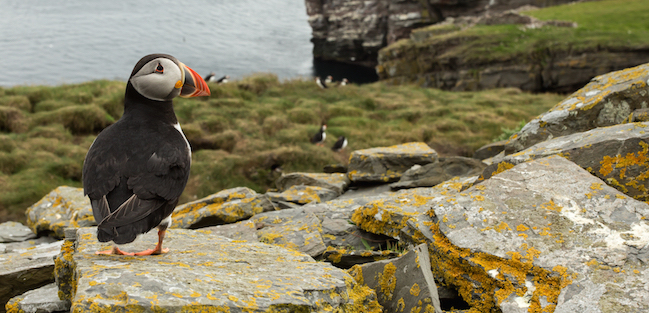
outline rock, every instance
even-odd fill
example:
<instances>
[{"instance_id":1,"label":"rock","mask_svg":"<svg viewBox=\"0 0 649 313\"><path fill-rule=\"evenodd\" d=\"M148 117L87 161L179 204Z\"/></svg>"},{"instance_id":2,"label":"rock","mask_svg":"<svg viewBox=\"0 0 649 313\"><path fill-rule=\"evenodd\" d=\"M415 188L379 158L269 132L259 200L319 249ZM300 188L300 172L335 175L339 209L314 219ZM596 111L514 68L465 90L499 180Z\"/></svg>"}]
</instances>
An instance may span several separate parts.
<instances>
[{"instance_id":1,"label":"rock","mask_svg":"<svg viewBox=\"0 0 649 313\"><path fill-rule=\"evenodd\" d=\"M643 108L641 109L637 109L633 111L630 117L630 121L633 122L645 122L649 121L649 108Z\"/></svg>"},{"instance_id":2,"label":"rock","mask_svg":"<svg viewBox=\"0 0 649 313\"><path fill-rule=\"evenodd\" d=\"M10 222L0 223L0 242L4 243L13 242L20 242L36 238L36 234L29 228L21 223L9 221Z\"/></svg>"},{"instance_id":3,"label":"rock","mask_svg":"<svg viewBox=\"0 0 649 313\"><path fill-rule=\"evenodd\" d=\"M501 152L504 151L507 140L501 140L503 141L494 142L483 146L474 152L473 158L480 160L484 160L493 157L497 155Z\"/></svg>"},{"instance_id":4,"label":"rock","mask_svg":"<svg viewBox=\"0 0 649 313\"><path fill-rule=\"evenodd\" d=\"M8 313L41 313L64 312L70 312L70 300L60 300L58 296L58 287L55 283L51 283L40 288L28 291L21 295L13 298L8 302L6 307Z\"/></svg>"},{"instance_id":5,"label":"rock","mask_svg":"<svg viewBox=\"0 0 649 313\"><path fill-rule=\"evenodd\" d=\"M436 283L430 268L430 260L426 244L421 244L398 259L379 261L362 265L358 265L351 269L351 273L360 284L365 284L376 291L378 300L383 307L385 312L421 312L442 313L438 296Z\"/></svg>"},{"instance_id":6,"label":"rock","mask_svg":"<svg viewBox=\"0 0 649 313\"><path fill-rule=\"evenodd\" d=\"M387 147L381 147L355 151L351 154L348 175L351 181L356 182L381 182L383 183L397 181L406 170L417 164L422 165L435 162L438 157L436 152L424 143L417 142L403 144Z\"/></svg>"},{"instance_id":7,"label":"rock","mask_svg":"<svg viewBox=\"0 0 649 313\"><path fill-rule=\"evenodd\" d=\"M331 189L323 187L298 185L300 186L292 186L286 190L280 193L271 192L267 193L268 197L275 202L291 202L299 204L316 203L320 203L334 199L340 194Z\"/></svg>"},{"instance_id":8,"label":"rock","mask_svg":"<svg viewBox=\"0 0 649 313\"><path fill-rule=\"evenodd\" d=\"M399 182L394 183L389 186L393 190L422 187L431 187L456 177L464 177L479 176L487 165L476 159L463 157L448 157L446 158L440 158L439 162L431 163L421 166L417 164L403 174Z\"/></svg>"},{"instance_id":9,"label":"rock","mask_svg":"<svg viewBox=\"0 0 649 313\"><path fill-rule=\"evenodd\" d=\"M645 277L649 274L648 264L649 225L645 219L649 214L649 205L625 196L570 161L556 155L518 165L456 195L437 198L430 204L431 209L425 214L411 217L400 230L402 237L417 243L428 243L433 273L446 283L455 286L474 311L500 310L504 312L537 311L570 312L643 312L649 308L649 291ZM391 216L402 224L402 217L388 214L392 208L385 206L383 217ZM396 228L374 227L377 232L393 233ZM374 221L374 225L392 225L384 219ZM366 216L366 225L371 226L370 218Z\"/></svg>"},{"instance_id":10,"label":"rock","mask_svg":"<svg viewBox=\"0 0 649 313\"><path fill-rule=\"evenodd\" d=\"M326 173L330 174L335 173L347 173L347 166L340 164L330 164L323 167L323 172Z\"/></svg>"},{"instance_id":11,"label":"rock","mask_svg":"<svg viewBox=\"0 0 649 313\"><path fill-rule=\"evenodd\" d=\"M277 180L276 183L277 188L281 191L285 191L291 187L300 185L321 187L330 189L336 191L340 195L346 190L350 182L350 181L345 174L338 173L334 174L314 173L306 173L298 172L284 175Z\"/></svg>"},{"instance_id":12,"label":"rock","mask_svg":"<svg viewBox=\"0 0 649 313\"><path fill-rule=\"evenodd\" d=\"M545 140L590 130L594 128L610 126L626 122L635 110L647 107L647 96L649 92L649 63L638 66L597 76L589 83L558 104L547 112L532 120L510 139L506 146L506 154L511 154L525 149Z\"/></svg>"},{"instance_id":13,"label":"rock","mask_svg":"<svg viewBox=\"0 0 649 313\"><path fill-rule=\"evenodd\" d=\"M647 174L649 170L649 159L647 155L649 151L649 122L633 123L598 128L585 132L568 135L541 142L525 150L505 157L497 163L490 165L485 169L479 182L516 165L530 160L543 158L552 155L560 155L582 167L603 180L609 185L634 198L641 201L649 201L649 182Z\"/></svg>"},{"instance_id":14,"label":"rock","mask_svg":"<svg viewBox=\"0 0 649 313\"><path fill-rule=\"evenodd\" d=\"M42 199L30 207L26 210L27 224L35 234L39 234L43 233L51 235L59 239L64 238L64 229L68 227L86 227L96 225L89 199L83 195L83 189L64 186L61 186L52 191Z\"/></svg>"},{"instance_id":15,"label":"rock","mask_svg":"<svg viewBox=\"0 0 649 313\"><path fill-rule=\"evenodd\" d=\"M11 252L0 255L0 293L0 311L4 311L5 305L11 298L33 289L38 288L54 281L54 262L53 258L58 254L63 241L58 241L53 243L41 245L24 249L17 249Z\"/></svg>"},{"instance_id":16,"label":"rock","mask_svg":"<svg viewBox=\"0 0 649 313\"><path fill-rule=\"evenodd\" d=\"M44 244L49 244L58 241L58 239L49 236L40 237L35 239L28 240L20 242L15 242L3 244L5 248L5 253L17 251L23 251L31 249Z\"/></svg>"},{"instance_id":17,"label":"rock","mask_svg":"<svg viewBox=\"0 0 649 313\"><path fill-rule=\"evenodd\" d=\"M351 276L327 263L317 262L306 255L267 244L238 242L200 230L171 229L165 241L171 252L157 256L135 257L94 255L95 251L105 248L106 244L98 243L93 228L82 228L77 231L76 242L67 241L62 248L62 254L57 260L57 277L61 298L71 299L71 311L77 312L94 310L111 311L128 309L138 311L224 311L228 312L307 311L323 312L327 310L346 312L360 311L369 312L381 312L374 293L368 288L356 284ZM148 248L158 240L154 231L142 236L142 240L125 246L126 251Z\"/></svg>"},{"instance_id":18,"label":"rock","mask_svg":"<svg viewBox=\"0 0 649 313\"><path fill-rule=\"evenodd\" d=\"M262 212L274 210L275 207L266 195L259 194L247 187L239 187L223 190L217 193L201 199L178 206L174 211L172 215L173 222L172 228L186 228L193 229L215 225L230 223L245 219Z\"/></svg>"}]
</instances>

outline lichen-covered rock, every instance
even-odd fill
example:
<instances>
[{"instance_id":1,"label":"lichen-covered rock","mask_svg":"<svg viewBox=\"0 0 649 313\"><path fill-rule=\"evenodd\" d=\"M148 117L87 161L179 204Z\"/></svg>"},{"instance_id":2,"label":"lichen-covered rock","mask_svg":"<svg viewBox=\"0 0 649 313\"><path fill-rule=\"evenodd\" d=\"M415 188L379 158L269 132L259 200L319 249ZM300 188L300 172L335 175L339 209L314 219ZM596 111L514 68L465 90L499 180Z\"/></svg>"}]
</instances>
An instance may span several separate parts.
<instances>
[{"instance_id":1,"label":"lichen-covered rock","mask_svg":"<svg viewBox=\"0 0 649 313\"><path fill-rule=\"evenodd\" d=\"M246 187L236 187L238 188L227 189L201 199L178 206L172 214L173 228L188 228L192 229L216 225L231 223L249 218L254 215L263 212L276 209L266 195L259 194L252 190Z\"/></svg>"},{"instance_id":2,"label":"lichen-covered rock","mask_svg":"<svg viewBox=\"0 0 649 313\"><path fill-rule=\"evenodd\" d=\"M20 242L36 238L36 234L28 227L22 224L17 222L9 221L10 222L0 223L0 242L4 243L13 242Z\"/></svg>"},{"instance_id":3,"label":"lichen-covered rock","mask_svg":"<svg viewBox=\"0 0 649 313\"><path fill-rule=\"evenodd\" d=\"M66 312L70 311L70 300L61 300L58 296L58 287L54 282L37 289L31 290L11 299L6 305L7 313L45 313Z\"/></svg>"},{"instance_id":4,"label":"lichen-covered rock","mask_svg":"<svg viewBox=\"0 0 649 313\"><path fill-rule=\"evenodd\" d=\"M402 174L416 164L423 165L434 162L438 159L437 152L424 143L417 142L403 144L387 147L381 147L354 151L350 158L348 177L354 182L393 182L399 180Z\"/></svg>"},{"instance_id":5,"label":"lichen-covered rock","mask_svg":"<svg viewBox=\"0 0 649 313\"><path fill-rule=\"evenodd\" d=\"M473 158L480 160L484 160L493 157L497 155L501 152L504 151L507 140L503 140L495 142L483 146L474 152Z\"/></svg>"},{"instance_id":6,"label":"lichen-covered rock","mask_svg":"<svg viewBox=\"0 0 649 313\"><path fill-rule=\"evenodd\" d=\"M38 288L54 281L54 262L53 257L58 254L63 241L56 242L23 249L17 249L9 253L0 255L0 312L5 308L5 303L13 297L33 289Z\"/></svg>"},{"instance_id":7,"label":"lichen-covered rock","mask_svg":"<svg viewBox=\"0 0 649 313\"><path fill-rule=\"evenodd\" d=\"M189 311L230 312L382 312L370 288L360 286L345 272L326 263L316 261L304 254L261 243L246 243L238 242L200 230L172 229L168 231L165 243L172 250L164 255L139 257L95 255L95 251L106 248L106 244L99 243L94 236L95 230L90 228L78 229L76 241L60 260L61 266L57 266L57 279L75 286L60 295L71 300L73 312L126 310L156 312L162 311L171 312ZM155 244L157 237L153 231L142 236L140 241L124 246L125 250L142 250ZM68 268L68 272L58 270Z\"/></svg>"},{"instance_id":8,"label":"lichen-covered rock","mask_svg":"<svg viewBox=\"0 0 649 313\"><path fill-rule=\"evenodd\" d=\"M649 74L649 63L634 67L609 73L593 78L591 82L577 91L548 111L528 123L516 134L512 136L506 146L506 155L521 151L542 141L579 132L584 132L599 127L610 126L627 122L630 118L632 112L637 109L646 108L648 104L649 88L648 84Z\"/></svg>"},{"instance_id":9,"label":"lichen-covered rock","mask_svg":"<svg viewBox=\"0 0 649 313\"><path fill-rule=\"evenodd\" d=\"M336 191L338 195L343 194L350 182L346 175L341 173L334 173L330 174L320 173L308 173L298 172L284 175L276 181L276 186L280 191L284 191L293 186L300 185L321 187L330 189Z\"/></svg>"},{"instance_id":10,"label":"lichen-covered rock","mask_svg":"<svg viewBox=\"0 0 649 313\"><path fill-rule=\"evenodd\" d=\"M484 171L480 181L488 178L513 166L533 159L537 159L553 155L560 155L573 162L605 181L609 185L634 198L641 201L649 201L649 122L623 124L607 127L601 127L586 132L567 135L539 143L523 151L504 157L498 162L488 166Z\"/></svg>"},{"instance_id":11,"label":"lichen-covered rock","mask_svg":"<svg viewBox=\"0 0 649 313\"><path fill-rule=\"evenodd\" d=\"M497 310L506 312L643 312L649 309L648 267L649 225L645 219L649 214L649 205L624 195L570 161L556 155L518 165L456 195L441 197L434 200L428 213L410 219L402 230L403 237L418 243L425 242L429 245L433 273L447 283L457 287L464 299L476 310L483 312Z\"/></svg>"},{"instance_id":12,"label":"lichen-covered rock","mask_svg":"<svg viewBox=\"0 0 649 313\"><path fill-rule=\"evenodd\" d=\"M52 191L42 199L30 207L26 210L27 224L35 234L46 233L60 239L64 238L64 229L68 227L88 227L96 224L88 198L84 196L82 188L78 188L62 186Z\"/></svg>"},{"instance_id":13,"label":"lichen-covered rock","mask_svg":"<svg viewBox=\"0 0 649 313\"><path fill-rule=\"evenodd\" d=\"M430 266L430 260L426 244L421 244L401 257L396 259L379 261L355 266L349 271L358 283L367 285L376 291L379 303L383 306L385 312L419 312L442 313L436 285Z\"/></svg>"},{"instance_id":14,"label":"lichen-covered rock","mask_svg":"<svg viewBox=\"0 0 649 313\"><path fill-rule=\"evenodd\" d=\"M463 157L452 157L440 158L438 162L430 163L422 166L416 165L404 173L399 181L391 184L390 186L392 190L422 187L431 187L449 180L455 177L468 177L480 175L487 165L479 160Z\"/></svg>"},{"instance_id":15,"label":"lichen-covered rock","mask_svg":"<svg viewBox=\"0 0 649 313\"><path fill-rule=\"evenodd\" d=\"M299 204L316 203L320 203L334 199L339 196L339 193L331 189L323 187L313 186L295 185L290 187L286 190L280 193L271 192L267 193L268 197L273 201L278 202L290 202Z\"/></svg>"}]
</instances>

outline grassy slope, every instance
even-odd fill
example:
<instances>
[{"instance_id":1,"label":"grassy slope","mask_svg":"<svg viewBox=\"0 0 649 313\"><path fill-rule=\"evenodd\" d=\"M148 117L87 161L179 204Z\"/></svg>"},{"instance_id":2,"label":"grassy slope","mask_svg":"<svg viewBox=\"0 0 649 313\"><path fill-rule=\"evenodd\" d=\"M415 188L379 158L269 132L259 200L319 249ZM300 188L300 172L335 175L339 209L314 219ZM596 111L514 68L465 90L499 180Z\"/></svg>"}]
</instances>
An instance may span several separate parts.
<instances>
[{"instance_id":1,"label":"grassy slope","mask_svg":"<svg viewBox=\"0 0 649 313\"><path fill-rule=\"evenodd\" d=\"M522 13L544 20L559 20L577 22L577 28L547 26L537 29L524 29L516 25L481 25L429 39L435 41L450 41L463 43L450 50L445 54L462 57L464 60L479 63L487 63L494 60L507 60L523 57L537 57L536 53L557 52L608 50L649 47L649 0L602 0L576 3L546 8ZM434 25L417 31L433 31L441 26ZM418 45L427 45L426 41Z\"/></svg>"},{"instance_id":2,"label":"grassy slope","mask_svg":"<svg viewBox=\"0 0 649 313\"><path fill-rule=\"evenodd\" d=\"M386 86L382 83L321 90L313 82L296 80L280 83L274 75L257 75L238 82L222 85L211 85L212 97L199 99L176 99L176 112L186 133L194 148L192 171L189 184L180 201L184 202L206 196L225 188L247 186L261 192L273 186L269 168L274 164L281 164L285 171L320 171L325 164L346 162L349 154L336 154L329 149L339 134L349 137L349 151L358 149L417 141L427 142L443 153L471 155L472 151L498 137L504 128L513 128L548 109L561 100L562 96L549 94L532 95L510 89L465 93L454 93L431 89L421 89L414 86ZM82 84L53 87L37 86L0 89L0 220L23 220L23 210L59 185L81 186L81 168L86 151L99 131L120 117L124 83L113 81L95 81ZM318 128L323 118L328 123L327 147L313 146L308 139Z\"/></svg>"}]
</instances>

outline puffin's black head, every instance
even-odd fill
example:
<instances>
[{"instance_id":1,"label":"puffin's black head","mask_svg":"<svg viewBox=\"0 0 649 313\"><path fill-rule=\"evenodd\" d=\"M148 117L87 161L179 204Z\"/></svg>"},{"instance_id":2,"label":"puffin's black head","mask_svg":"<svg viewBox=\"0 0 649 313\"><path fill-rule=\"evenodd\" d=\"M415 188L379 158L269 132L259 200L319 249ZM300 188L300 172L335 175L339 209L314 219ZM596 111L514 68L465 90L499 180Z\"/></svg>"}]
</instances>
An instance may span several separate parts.
<instances>
[{"instance_id":1,"label":"puffin's black head","mask_svg":"<svg viewBox=\"0 0 649 313\"><path fill-rule=\"evenodd\" d=\"M171 55L163 54L152 54L144 57L136 64L129 79L129 84L140 94L146 98L159 101L168 101L178 96L185 97L206 96L210 95L210 91L205 81L195 71L188 67Z\"/></svg>"}]
</instances>

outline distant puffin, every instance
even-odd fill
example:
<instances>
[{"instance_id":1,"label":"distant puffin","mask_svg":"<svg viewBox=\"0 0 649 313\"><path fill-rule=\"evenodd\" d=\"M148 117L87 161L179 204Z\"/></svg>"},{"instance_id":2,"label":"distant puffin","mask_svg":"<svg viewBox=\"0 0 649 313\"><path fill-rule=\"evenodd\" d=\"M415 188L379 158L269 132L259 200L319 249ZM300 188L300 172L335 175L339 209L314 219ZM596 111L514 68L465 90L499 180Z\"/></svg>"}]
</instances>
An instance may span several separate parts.
<instances>
[{"instance_id":1,"label":"distant puffin","mask_svg":"<svg viewBox=\"0 0 649 313\"><path fill-rule=\"evenodd\" d=\"M324 142L326 138L326 130L327 126L324 122L321 126L320 130L311 138L311 143L319 145L322 145Z\"/></svg>"},{"instance_id":2,"label":"distant puffin","mask_svg":"<svg viewBox=\"0 0 649 313\"><path fill-rule=\"evenodd\" d=\"M204 81L209 82L214 82L216 81L215 72L211 72L210 74L204 77Z\"/></svg>"},{"instance_id":3,"label":"distant puffin","mask_svg":"<svg viewBox=\"0 0 649 313\"><path fill-rule=\"evenodd\" d=\"M349 82L347 78L343 78L341 81L339 86L346 86Z\"/></svg>"},{"instance_id":4,"label":"distant puffin","mask_svg":"<svg viewBox=\"0 0 649 313\"><path fill-rule=\"evenodd\" d=\"M220 78L216 80L217 85L218 84L227 83L229 80L230 76L229 75L225 75Z\"/></svg>"},{"instance_id":5,"label":"distant puffin","mask_svg":"<svg viewBox=\"0 0 649 313\"><path fill-rule=\"evenodd\" d=\"M207 84L197 73L172 56L164 54L152 54L144 57L136 64L128 80L124 100L124 113L118 121L101 132L90 147L83 164L83 180L84 192L90 199L94 217L98 224L97 237L100 242L113 241L115 245L109 250L95 252L99 254L146 255L165 253L169 249L162 249L166 229L171 225L171 215L186 185L190 170L191 152L189 144L181 129L173 109L172 99L177 96L186 97L206 96L210 94ZM137 235L145 233L154 228L158 227L158 242L155 248L135 253L124 252L116 245L133 242Z\"/></svg>"},{"instance_id":6,"label":"distant puffin","mask_svg":"<svg viewBox=\"0 0 649 313\"><path fill-rule=\"evenodd\" d=\"M318 75L315 79L316 84L321 88L324 89L328 88L327 84L321 80L321 79Z\"/></svg>"},{"instance_id":7,"label":"distant puffin","mask_svg":"<svg viewBox=\"0 0 649 313\"><path fill-rule=\"evenodd\" d=\"M331 75L328 75L325 80L325 82L327 85L331 85L329 84L333 83L333 79Z\"/></svg>"},{"instance_id":8,"label":"distant puffin","mask_svg":"<svg viewBox=\"0 0 649 313\"><path fill-rule=\"evenodd\" d=\"M336 142L334 144L331 149L335 152L338 152L342 150L346 147L348 143L347 139L343 136L340 136Z\"/></svg>"}]
</instances>

